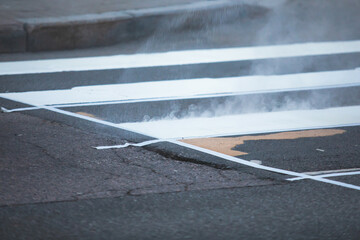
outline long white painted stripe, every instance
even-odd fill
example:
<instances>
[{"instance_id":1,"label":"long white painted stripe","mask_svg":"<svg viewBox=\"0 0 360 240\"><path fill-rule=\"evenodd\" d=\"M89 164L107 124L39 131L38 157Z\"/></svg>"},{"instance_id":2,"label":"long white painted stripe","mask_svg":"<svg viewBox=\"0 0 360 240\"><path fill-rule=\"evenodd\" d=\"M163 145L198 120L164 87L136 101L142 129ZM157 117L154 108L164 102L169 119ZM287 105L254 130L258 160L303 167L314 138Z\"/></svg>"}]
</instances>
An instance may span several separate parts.
<instances>
[{"instance_id":1,"label":"long white painted stripe","mask_svg":"<svg viewBox=\"0 0 360 240\"><path fill-rule=\"evenodd\" d=\"M317 175L316 176L324 178L335 177L344 176L359 175L360 173L360 171L355 171L357 172L343 172L327 174ZM308 179L308 177L295 177L297 178L292 178L286 179L289 181L295 181L299 180Z\"/></svg>"},{"instance_id":2,"label":"long white painted stripe","mask_svg":"<svg viewBox=\"0 0 360 240\"><path fill-rule=\"evenodd\" d=\"M318 175L325 174L336 173L349 172L360 171L360 168L352 168L348 169L342 169L330 170L326 170L310 172L304 172L304 174L311 175Z\"/></svg>"},{"instance_id":3,"label":"long white painted stripe","mask_svg":"<svg viewBox=\"0 0 360 240\"><path fill-rule=\"evenodd\" d=\"M343 41L339 42L327 42L303 43L284 45L233 48L192 50L141 54L92 57L58 59L27 61L5 62L0 62L0 75L59 72L66 71L80 71L93 70L116 69L179 65L188 64L209 63L233 61L262 59L288 57L307 56L356 52L360 52L360 41Z\"/></svg>"},{"instance_id":4,"label":"long white painted stripe","mask_svg":"<svg viewBox=\"0 0 360 240\"><path fill-rule=\"evenodd\" d=\"M360 86L360 68L351 70L305 73L283 75L261 76L254 76L223 78L213 78L164 81L123 84L101 85L76 87L72 89L10 93L1 93L0 97L4 97L16 101L25 102L32 105L61 105L68 104L72 105L81 104L96 105L100 103L130 102L149 101L154 101L174 99L199 98L219 96L225 96L258 93L264 93L286 91L295 91L309 89L316 89L352 86Z\"/></svg>"},{"instance_id":5,"label":"long white painted stripe","mask_svg":"<svg viewBox=\"0 0 360 240\"><path fill-rule=\"evenodd\" d=\"M99 146L93 148L100 150L111 149L125 148L130 146L141 147L156 143L163 142L167 140L158 139L154 139L156 140L152 140L139 143L127 143L119 145L103 146Z\"/></svg>"},{"instance_id":6,"label":"long white painted stripe","mask_svg":"<svg viewBox=\"0 0 360 240\"><path fill-rule=\"evenodd\" d=\"M276 168L265 166L261 166L257 162L245 160L220 153L213 151L182 142L174 140L166 139L160 139L156 140L151 140L136 144L129 144L109 146L100 146L95 149L103 150L105 149L122 148L130 146L144 146L149 145L154 143L163 142L167 141L178 145L196 150L205 153L222 158L223 159L234 162L251 167L282 174L297 176L299 177L294 178L290 178L286 180L293 181L303 179L310 179L340 186L357 190L360 190L360 187L354 185L336 181L325 179L322 178L326 177L331 176L336 174L330 174L318 176L314 176L308 175L304 173L299 173L291 171ZM341 173L344 175L351 175L360 174L360 172L354 172L351 174Z\"/></svg>"},{"instance_id":7,"label":"long white painted stripe","mask_svg":"<svg viewBox=\"0 0 360 240\"><path fill-rule=\"evenodd\" d=\"M169 142L192 149L205 153L224 159L230 161L234 162L251 167L264 170L282 174L306 178L318 181L348 188L356 190L360 190L360 186L358 186L328 179L317 176L315 176L307 175L303 173L299 173L292 171L275 168L262 165L242 159L231 156L213 151L189 144L182 142L173 140L169 140Z\"/></svg>"},{"instance_id":8,"label":"long white painted stripe","mask_svg":"<svg viewBox=\"0 0 360 240\"><path fill-rule=\"evenodd\" d=\"M297 177L308 177L313 180L323 182L356 190L360 190L360 187L354 185L336 181L322 178L315 176L309 176L305 174L281 169L264 166L259 164L230 156L206 149L202 148L192 145L174 140L167 140L167 142L173 143L182 146L206 153L231 161L251 167L282 174L285 174ZM102 120L89 117L60 109L54 108L55 107L42 106L41 108L51 111L81 119L101 124L108 126L115 127L120 129L129 130L113 123ZM133 131L135 132L146 136L146 134L138 131ZM39 106L33 106L36 107L41 107Z\"/></svg>"},{"instance_id":9,"label":"long white painted stripe","mask_svg":"<svg viewBox=\"0 0 360 240\"><path fill-rule=\"evenodd\" d=\"M193 138L215 136L227 136L271 132L285 131L305 129L323 128L341 126L360 125L360 106L351 106L316 110L302 110L258 113L234 115L205 118L193 118L169 120L164 120L144 122L122 123L117 126L136 131L140 131L156 138L168 139L175 138L179 139L184 138Z\"/></svg>"}]
</instances>

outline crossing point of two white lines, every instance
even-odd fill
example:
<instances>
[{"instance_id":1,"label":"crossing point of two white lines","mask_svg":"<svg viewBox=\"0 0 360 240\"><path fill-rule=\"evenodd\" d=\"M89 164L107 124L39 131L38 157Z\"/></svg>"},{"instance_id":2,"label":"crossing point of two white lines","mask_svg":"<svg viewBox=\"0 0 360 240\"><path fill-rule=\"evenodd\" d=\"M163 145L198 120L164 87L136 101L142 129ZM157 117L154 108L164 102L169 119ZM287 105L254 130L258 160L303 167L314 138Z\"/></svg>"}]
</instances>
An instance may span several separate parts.
<instances>
[{"instance_id":1,"label":"crossing point of two white lines","mask_svg":"<svg viewBox=\"0 0 360 240\"><path fill-rule=\"evenodd\" d=\"M316 176L324 178L335 177L345 176L360 175L360 171L353 171L349 172L338 172L325 174L315 175ZM299 180L308 179L307 177L295 177L297 178L292 178L286 179L289 181L295 181ZM309 175L307 176L311 176L313 175Z\"/></svg>"},{"instance_id":2,"label":"crossing point of two white lines","mask_svg":"<svg viewBox=\"0 0 360 240\"><path fill-rule=\"evenodd\" d=\"M68 71L79 71L109 69L163 66L204 63L208 63L273 58L290 57L309 56L329 54L360 52L360 41L348 41L346 42L337 42L313 43L258 47L223 49L185 51L149 54L126 55L103 57L51 60L45 60L18 62L0 63L0 75L55 72ZM354 189L360 190L360 187L323 178L285 170L263 166L247 161L197 147L174 140L166 140L173 143L217 156L230 161L261 169L319 181ZM38 108L46 109L60 113L122 129L128 130L149 136L149 134L141 131L127 127L123 124L119 125L69 112L48 106L43 106L35 101L29 99L34 97L25 96L25 93L18 93L15 97L9 93L0 95L2 97L32 105ZM343 125L360 124L351 122L345 123L341 122L337 124ZM340 87L342 83L336 82L334 87ZM358 85L357 81L348 84ZM315 86L307 86L310 89ZM159 139L153 142L162 141ZM65 104L63 102L56 104ZM140 143L135 145L144 145ZM316 127L321 129L321 126Z\"/></svg>"}]
</instances>

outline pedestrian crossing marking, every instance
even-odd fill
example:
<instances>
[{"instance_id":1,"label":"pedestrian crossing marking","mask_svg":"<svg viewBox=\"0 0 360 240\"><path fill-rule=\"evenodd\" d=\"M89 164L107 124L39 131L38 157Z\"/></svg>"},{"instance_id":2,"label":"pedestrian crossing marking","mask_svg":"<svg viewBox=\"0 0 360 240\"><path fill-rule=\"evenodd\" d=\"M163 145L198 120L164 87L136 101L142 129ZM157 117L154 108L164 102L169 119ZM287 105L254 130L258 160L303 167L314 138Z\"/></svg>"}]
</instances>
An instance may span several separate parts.
<instances>
[{"instance_id":1,"label":"pedestrian crossing marking","mask_svg":"<svg viewBox=\"0 0 360 240\"><path fill-rule=\"evenodd\" d=\"M231 136L253 134L299 130L329 128L360 125L360 106L348 106L346 107L340 107L323 109L307 110L299 110L272 112L264 112L244 114L219 116L220 117L206 117L164 120L143 122L128 122L117 125L133 131L138 131L157 138L164 139L199 138L210 137L214 137Z\"/></svg>"},{"instance_id":2,"label":"pedestrian crossing marking","mask_svg":"<svg viewBox=\"0 0 360 240\"><path fill-rule=\"evenodd\" d=\"M80 71L133 68L150 67L183 65L237 61L263 59L308 56L323 55L360 52L360 41L355 40L351 41L324 42L298 43L284 45L258 46L230 48L190 50L166 52L160 53L146 53L127 55L104 56L60 59L40 60L5 62L0 62L0 75L28 74L73 71Z\"/></svg>"},{"instance_id":3,"label":"pedestrian crossing marking","mask_svg":"<svg viewBox=\"0 0 360 240\"><path fill-rule=\"evenodd\" d=\"M48 105L65 105L60 107L73 106L119 103L123 103L153 101L176 100L195 98L204 98L226 96L232 96L259 93L268 93L288 91L297 91L301 90L335 88L354 86L360 86L360 68L357 69L337 71L317 72L280 75L262 76L253 76L222 78L215 78L193 79L136 83L101 85L76 87L71 89L61 90L36 91L12 93L0 93L0 97L3 97L14 100L37 106Z\"/></svg>"},{"instance_id":4,"label":"pedestrian crossing marking","mask_svg":"<svg viewBox=\"0 0 360 240\"><path fill-rule=\"evenodd\" d=\"M32 107L15 109L4 109L8 112L28 110L43 109L84 120L140 134L151 139L142 143L132 143L116 146L120 148L131 146L144 146L157 143L166 142L189 148L247 166L269 171L332 184L353 189L360 190L359 186L354 185L296 172L262 165L232 156L233 152L226 154L188 143L189 139L233 136L330 128L360 125L360 106L346 106L323 109L313 109L291 110L285 108L275 112L260 112L244 114L226 115L215 115L211 117L188 117L181 119L163 119L154 121L117 123L106 121L84 111L72 112L62 109L68 107L102 105L109 104L134 103L219 97L224 96L295 92L307 90L314 90L356 87L360 86L360 69L280 75L260 76L249 76L226 78L189 79L152 82L141 82L129 84L117 84L76 87L72 89L7 93L1 93L0 97L29 105ZM287 57L294 57L324 55L360 52L360 41L345 41L343 42L324 42L255 47L193 50L160 53L65 59L10 62L0 63L0 75L43 73L70 71L79 71L134 68L186 65L205 63L213 63L260 59L275 59ZM102 146L98 149L107 149L112 147Z\"/></svg>"}]
</instances>

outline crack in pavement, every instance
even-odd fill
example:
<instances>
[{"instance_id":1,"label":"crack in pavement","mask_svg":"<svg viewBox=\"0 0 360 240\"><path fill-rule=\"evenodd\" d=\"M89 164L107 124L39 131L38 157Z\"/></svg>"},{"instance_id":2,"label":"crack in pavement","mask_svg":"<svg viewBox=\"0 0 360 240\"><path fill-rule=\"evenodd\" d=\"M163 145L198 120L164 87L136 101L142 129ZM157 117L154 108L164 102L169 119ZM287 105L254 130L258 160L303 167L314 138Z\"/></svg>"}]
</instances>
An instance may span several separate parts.
<instances>
[{"instance_id":1,"label":"crack in pavement","mask_svg":"<svg viewBox=\"0 0 360 240\"><path fill-rule=\"evenodd\" d=\"M18 113L12 113L0 119L0 122L12 123L6 129L0 136L2 140L11 139L6 153L6 159L3 163L8 170L7 174L2 176L8 189L3 195L3 199L0 205L9 205L26 203L68 201L80 199L115 197L156 193L178 192L198 190L217 189L233 187L255 186L265 184L274 184L273 181L260 179L253 174L226 172L229 171L239 172L228 168L222 168L180 156L176 156L150 148L138 148L130 147L126 149L116 149L100 152L91 148L95 144L107 143L116 144L125 140L110 138L106 135L84 131L65 124L61 124ZM9 165L15 157L16 164ZM35 164L33 168L28 168L29 164ZM27 168L18 168L25 165Z\"/></svg>"}]
</instances>

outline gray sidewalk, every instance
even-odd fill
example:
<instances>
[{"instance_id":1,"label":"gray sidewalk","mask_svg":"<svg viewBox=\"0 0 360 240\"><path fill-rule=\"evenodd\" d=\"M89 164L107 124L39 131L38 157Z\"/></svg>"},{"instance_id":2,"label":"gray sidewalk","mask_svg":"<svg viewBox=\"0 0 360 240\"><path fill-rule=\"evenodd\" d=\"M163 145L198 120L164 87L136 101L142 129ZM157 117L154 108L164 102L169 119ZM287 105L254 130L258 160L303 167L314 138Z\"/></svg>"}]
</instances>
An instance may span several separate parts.
<instances>
[{"instance_id":1,"label":"gray sidewalk","mask_svg":"<svg viewBox=\"0 0 360 240\"><path fill-rule=\"evenodd\" d=\"M162 23L174 22L174 29L178 31L202 27L204 22L214 24L220 24L242 18L247 18L266 13L270 4L263 0L250 1L246 0L174 0L170 1L164 0L131 1L101 0L82 0L74 1L66 0L62 1L48 0L2 0L0 4L0 53L73 49L109 45L133 40L148 36L157 29L162 27ZM282 2L278 0L271 3Z\"/></svg>"}]
</instances>

